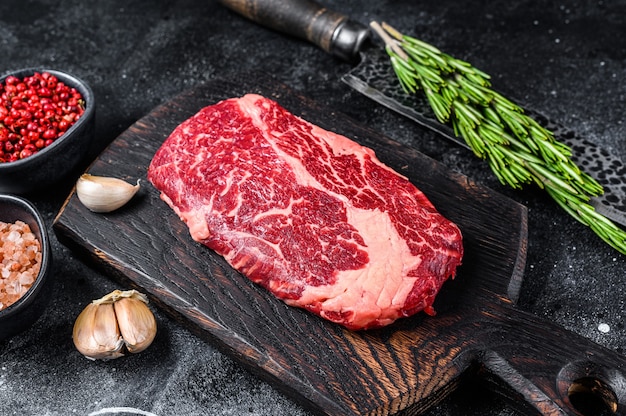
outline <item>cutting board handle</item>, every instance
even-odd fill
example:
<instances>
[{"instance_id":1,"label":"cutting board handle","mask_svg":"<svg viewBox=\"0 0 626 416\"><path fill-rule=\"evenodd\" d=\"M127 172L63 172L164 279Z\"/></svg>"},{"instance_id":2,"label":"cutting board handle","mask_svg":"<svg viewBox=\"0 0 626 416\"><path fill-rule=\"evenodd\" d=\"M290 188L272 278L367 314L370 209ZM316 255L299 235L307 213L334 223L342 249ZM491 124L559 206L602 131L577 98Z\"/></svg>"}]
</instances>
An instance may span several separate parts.
<instances>
[{"instance_id":1,"label":"cutting board handle","mask_svg":"<svg viewBox=\"0 0 626 416\"><path fill-rule=\"evenodd\" d=\"M525 407L525 412L531 414L534 410L538 414L555 416L574 415L578 416L603 415L626 415L626 358L560 326L514 308L505 307L500 316L498 307L486 312L485 330L478 338L482 338L483 347L476 357L481 366L480 375L514 403Z\"/></svg>"},{"instance_id":2,"label":"cutting board handle","mask_svg":"<svg viewBox=\"0 0 626 416\"><path fill-rule=\"evenodd\" d=\"M356 57L369 33L368 28L364 25L351 19L340 13L330 10L311 0L218 0L224 5L234 11L255 22L286 34L306 40L318 46L327 52L342 59L350 61Z\"/></svg>"}]
</instances>

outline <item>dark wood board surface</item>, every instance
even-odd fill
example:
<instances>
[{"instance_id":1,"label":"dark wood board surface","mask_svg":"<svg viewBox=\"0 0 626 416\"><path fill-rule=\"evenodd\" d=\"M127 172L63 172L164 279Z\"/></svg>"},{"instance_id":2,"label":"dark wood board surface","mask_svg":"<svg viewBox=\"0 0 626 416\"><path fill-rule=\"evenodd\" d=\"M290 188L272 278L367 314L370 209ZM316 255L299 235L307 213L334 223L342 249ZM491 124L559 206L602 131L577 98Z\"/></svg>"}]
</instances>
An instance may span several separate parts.
<instances>
[{"instance_id":1,"label":"dark wood board surface","mask_svg":"<svg viewBox=\"0 0 626 416\"><path fill-rule=\"evenodd\" d=\"M527 227L526 207L477 184L421 154L331 111L262 74L244 74L215 81L188 91L152 111L117 138L88 169L91 174L113 176L131 181L142 180L142 190L128 205L110 214L94 214L87 210L72 192L55 220L54 230L60 240L123 284L141 289L160 307L302 405L319 414L340 415L419 413L453 390L462 375L482 377L524 409L546 414L576 414L567 391L574 381L587 376L605 386L609 405L626 401L625 358L557 326L515 309L525 264ZM156 150L176 126L204 106L247 93L258 93L276 100L296 115L374 149L380 160L406 176L425 193L444 215L458 224L463 233L466 253L456 279L445 284L435 304L437 315L433 318L420 314L376 331L351 332L299 309L289 307L232 269L223 259L191 239L186 227L160 198L158 193L146 179L146 169Z\"/></svg>"}]
</instances>

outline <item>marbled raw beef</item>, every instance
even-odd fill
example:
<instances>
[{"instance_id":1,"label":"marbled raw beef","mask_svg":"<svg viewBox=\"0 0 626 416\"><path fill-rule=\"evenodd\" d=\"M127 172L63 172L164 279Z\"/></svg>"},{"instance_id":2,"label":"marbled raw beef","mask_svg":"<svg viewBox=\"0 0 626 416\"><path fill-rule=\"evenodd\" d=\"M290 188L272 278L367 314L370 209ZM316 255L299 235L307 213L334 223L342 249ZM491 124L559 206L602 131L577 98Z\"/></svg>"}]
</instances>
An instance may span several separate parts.
<instances>
[{"instance_id":1,"label":"marbled raw beef","mask_svg":"<svg viewBox=\"0 0 626 416\"><path fill-rule=\"evenodd\" d=\"M345 137L323 129L293 115L272 100L256 95L247 95L240 98L232 98L204 108L175 129L154 156L147 177L161 193L161 197L187 225L193 238L223 256L232 266L288 304L303 308L353 330L380 327L421 311L433 315L432 303L445 280L454 275L463 253L461 232L456 225L439 214L425 195L406 179L379 161L373 151Z\"/></svg>"}]
</instances>

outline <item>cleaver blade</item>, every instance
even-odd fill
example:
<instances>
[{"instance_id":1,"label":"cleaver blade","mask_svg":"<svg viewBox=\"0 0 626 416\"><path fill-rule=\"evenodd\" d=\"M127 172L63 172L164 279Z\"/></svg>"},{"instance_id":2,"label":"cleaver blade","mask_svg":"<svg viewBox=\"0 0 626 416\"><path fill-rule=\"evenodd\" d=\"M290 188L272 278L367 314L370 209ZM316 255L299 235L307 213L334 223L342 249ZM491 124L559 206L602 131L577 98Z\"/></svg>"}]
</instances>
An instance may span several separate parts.
<instances>
[{"instance_id":1,"label":"cleaver blade","mask_svg":"<svg viewBox=\"0 0 626 416\"><path fill-rule=\"evenodd\" d=\"M349 62L361 61L354 68L341 78L344 82L366 96L456 143L469 149L462 138L455 136L451 128L437 121L425 97L419 94L406 94L402 89L395 75L383 46L374 44L368 27L340 13L328 9L312 0L219 0L223 5L257 23L286 34L311 42L330 54ZM570 146L573 152L572 159L580 168L599 182L604 187L604 194L590 200L597 212L626 227L626 166L620 158L535 111L525 108L526 112L538 122L554 133L556 139Z\"/></svg>"}]
</instances>

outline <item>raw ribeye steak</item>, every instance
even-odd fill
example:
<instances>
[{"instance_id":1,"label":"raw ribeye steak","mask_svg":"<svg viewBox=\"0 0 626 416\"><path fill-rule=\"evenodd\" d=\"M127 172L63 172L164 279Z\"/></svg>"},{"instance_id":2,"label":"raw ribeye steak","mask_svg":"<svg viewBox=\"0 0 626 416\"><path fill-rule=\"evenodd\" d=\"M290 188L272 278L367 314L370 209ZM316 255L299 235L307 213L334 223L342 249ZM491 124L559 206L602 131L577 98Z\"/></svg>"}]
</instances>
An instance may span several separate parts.
<instances>
[{"instance_id":1,"label":"raw ribeye steak","mask_svg":"<svg viewBox=\"0 0 626 416\"><path fill-rule=\"evenodd\" d=\"M192 238L219 253L236 269L290 305L300 307L353 330L380 327L420 311L433 314L432 302L445 280L454 275L463 253L461 234L457 226L439 214L424 194L405 178L380 162L372 151L343 136L325 130L291 114L275 102L257 95L247 95L241 98L232 98L204 108L175 129L156 153L149 167L148 178L161 193L161 197L189 227Z\"/></svg>"}]
</instances>

